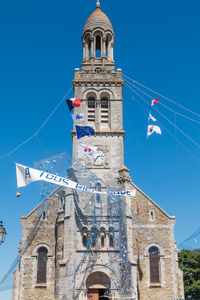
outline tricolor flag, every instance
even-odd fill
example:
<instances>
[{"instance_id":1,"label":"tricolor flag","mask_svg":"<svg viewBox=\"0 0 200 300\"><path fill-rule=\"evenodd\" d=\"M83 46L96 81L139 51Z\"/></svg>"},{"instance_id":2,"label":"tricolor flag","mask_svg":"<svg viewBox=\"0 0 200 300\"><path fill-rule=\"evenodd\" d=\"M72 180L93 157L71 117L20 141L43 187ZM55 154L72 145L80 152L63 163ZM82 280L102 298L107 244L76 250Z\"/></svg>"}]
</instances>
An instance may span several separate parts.
<instances>
[{"instance_id":1,"label":"tricolor flag","mask_svg":"<svg viewBox=\"0 0 200 300\"><path fill-rule=\"evenodd\" d=\"M148 119L153 121L156 122L157 121L156 118L154 118L151 114L150 112L149 115Z\"/></svg>"},{"instance_id":2,"label":"tricolor flag","mask_svg":"<svg viewBox=\"0 0 200 300\"><path fill-rule=\"evenodd\" d=\"M155 99L151 101L151 107L154 105L158 103L159 99L158 97L157 99Z\"/></svg>"},{"instance_id":3,"label":"tricolor flag","mask_svg":"<svg viewBox=\"0 0 200 300\"><path fill-rule=\"evenodd\" d=\"M67 99L66 101L69 108L70 112L75 108L73 107L80 107L80 105L82 102L83 101L77 98L69 98L71 99Z\"/></svg>"},{"instance_id":4,"label":"tricolor flag","mask_svg":"<svg viewBox=\"0 0 200 300\"><path fill-rule=\"evenodd\" d=\"M95 155L97 150L97 147L83 144L79 143L78 144L78 158L82 158L91 157Z\"/></svg>"},{"instance_id":5,"label":"tricolor flag","mask_svg":"<svg viewBox=\"0 0 200 300\"><path fill-rule=\"evenodd\" d=\"M69 98L71 99L67 99L66 102L71 113L72 118L74 123L77 121L85 120L84 119L84 115L83 113L77 114L74 113L74 108L76 107L80 107L80 105L82 102L83 101L77 98Z\"/></svg>"},{"instance_id":6,"label":"tricolor flag","mask_svg":"<svg viewBox=\"0 0 200 300\"><path fill-rule=\"evenodd\" d=\"M153 125L148 125L147 136L147 137L154 133L155 131L157 134L161 134L162 133L160 127Z\"/></svg>"}]
</instances>

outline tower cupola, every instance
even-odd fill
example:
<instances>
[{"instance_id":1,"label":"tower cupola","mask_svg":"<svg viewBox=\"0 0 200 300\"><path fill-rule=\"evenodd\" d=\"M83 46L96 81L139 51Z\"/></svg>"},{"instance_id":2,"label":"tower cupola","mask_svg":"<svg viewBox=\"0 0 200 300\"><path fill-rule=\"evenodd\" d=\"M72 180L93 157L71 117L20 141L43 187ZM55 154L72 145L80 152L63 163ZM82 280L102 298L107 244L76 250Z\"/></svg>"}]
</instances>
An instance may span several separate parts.
<instances>
[{"instance_id":1,"label":"tower cupola","mask_svg":"<svg viewBox=\"0 0 200 300\"><path fill-rule=\"evenodd\" d=\"M102 12L99 1L97 1L96 8L94 12L89 16L84 26L82 38L83 46L83 63L89 63L93 65L101 63L105 65L106 63L110 64L114 64L113 56L114 34L113 28L111 23L109 19L106 14Z\"/></svg>"}]
</instances>

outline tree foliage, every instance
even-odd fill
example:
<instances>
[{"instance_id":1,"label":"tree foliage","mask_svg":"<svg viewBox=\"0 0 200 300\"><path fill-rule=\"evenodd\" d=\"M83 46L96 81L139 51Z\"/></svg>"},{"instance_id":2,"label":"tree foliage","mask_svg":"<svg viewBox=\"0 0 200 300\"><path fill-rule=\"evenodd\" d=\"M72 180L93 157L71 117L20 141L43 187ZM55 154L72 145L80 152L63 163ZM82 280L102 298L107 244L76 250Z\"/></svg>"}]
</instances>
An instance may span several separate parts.
<instances>
[{"instance_id":1,"label":"tree foliage","mask_svg":"<svg viewBox=\"0 0 200 300\"><path fill-rule=\"evenodd\" d=\"M200 256L199 249L195 251L183 250L179 253L179 267L183 270L184 276L185 299L200 300Z\"/></svg>"}]
</instances>

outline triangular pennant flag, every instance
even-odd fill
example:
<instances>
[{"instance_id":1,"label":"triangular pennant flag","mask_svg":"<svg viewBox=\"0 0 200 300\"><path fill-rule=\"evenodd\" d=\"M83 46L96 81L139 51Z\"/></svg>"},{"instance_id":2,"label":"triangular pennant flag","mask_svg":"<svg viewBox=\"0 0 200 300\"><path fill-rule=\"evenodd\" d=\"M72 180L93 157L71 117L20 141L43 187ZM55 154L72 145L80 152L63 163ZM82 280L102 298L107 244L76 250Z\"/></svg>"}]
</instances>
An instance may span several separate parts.
<instances>
[{"instance_id":1,"label":"triangular pennant flag","mask_svg":"<svg viewBox=\"0 0 200 300\"><path fill-rule=\"evenodd\" d=\"M151 107L154 105L158 103L159 99L158 97L157 99L155 99L151 101Z\"/></svg>"},{"instance_id":2,"label":"triangular pennant flag","mask_svg":"<svg viewBox=\"0 0 200 300\"><path fill-rule=\"evenodd\" d=\"M151 114L150 112L149 115L148 119L153 121L156 122L157 121L156 118L154 118Z\"/></svg>"}]
</instances>

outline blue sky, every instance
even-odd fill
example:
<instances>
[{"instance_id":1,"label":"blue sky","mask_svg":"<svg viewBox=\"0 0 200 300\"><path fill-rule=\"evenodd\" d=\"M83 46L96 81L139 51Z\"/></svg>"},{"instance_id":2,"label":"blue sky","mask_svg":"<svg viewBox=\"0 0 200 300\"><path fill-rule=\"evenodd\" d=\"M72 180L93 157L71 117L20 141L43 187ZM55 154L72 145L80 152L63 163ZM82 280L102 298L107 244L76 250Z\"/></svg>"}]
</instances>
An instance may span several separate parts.
<instances>
[{"instance_id":1,"label":"blue sky","mask_svg":"<svg viewBox=\"0 0 200 300\"><path fill-rule=\"evenodd\" d=\"M39 1L9 0L0 3L0 120L0 156L10 151L33 134L40 126L71 86L75 68L81 66L82 56L81 34L85 21L95 8L96 0L80 1ZM116 68L121 68L125 74L194 111L200 114L199 88L200 72L200 42L199 38L200 24L199 12L200 4L199 0L187 1L161 1L155 0L127 1L101 0L101 8L109 17L115 30L115 42L114 53ZM162 136L150 136L148 143L146 137L147 113L133 98L134 94L124 87L124 127L126 131L125 146L125 164L130 170L134 182L170 215L176 215L175 237L178 243L188 237L199 225L199 185L200 163L167 133L167 129L176 137L198 158L200 150L168 123L154 110L154 116L161 122ZM0 159L0 185L1 189L0 206L0 220L3 220L8 232L6 243L0 246L0 278L7 271L17 254L17 250L21 237L20 216L25 215L39 203L39 194L33 191L32 197L24 190L22 198L16 198L16 185L15 166L10 158ZM12 155L12 159L20 163L29 165L38 160L65 151L71 155L71 137L72 121L64 103L42 130L38 136L49 152L46 152L35 138ZM171 113L158 104L156 108L164 114L198 143L200 143L200 126ZM0 293L0 299L5 300L10 299L10 292ZM183 112L162 98L162 102L171 108ZM138 102L142 100L136 97ZM196 117L186 113L190 117Z\"/></svg>"}]
</instances>

